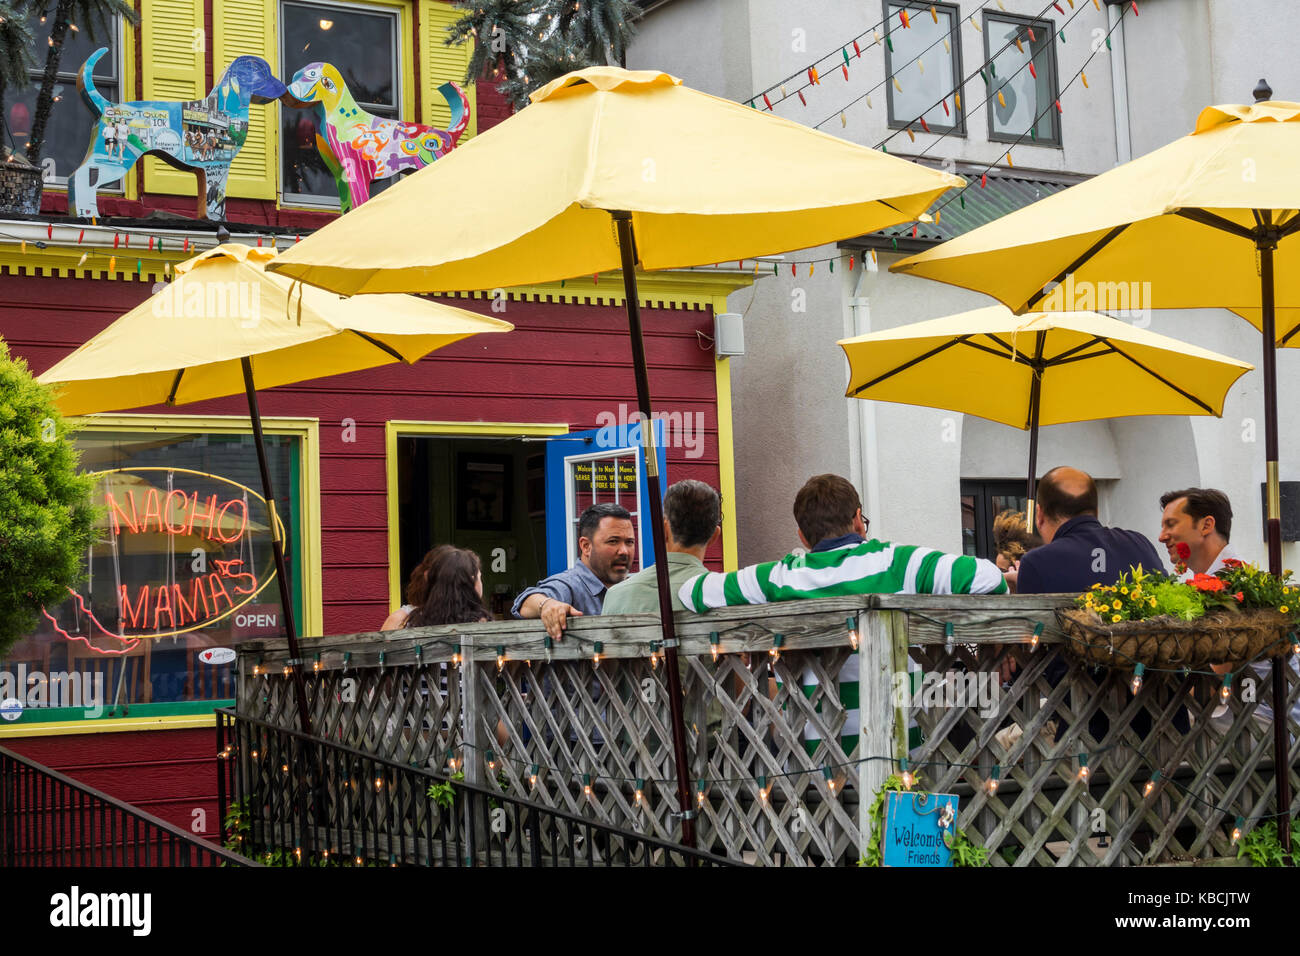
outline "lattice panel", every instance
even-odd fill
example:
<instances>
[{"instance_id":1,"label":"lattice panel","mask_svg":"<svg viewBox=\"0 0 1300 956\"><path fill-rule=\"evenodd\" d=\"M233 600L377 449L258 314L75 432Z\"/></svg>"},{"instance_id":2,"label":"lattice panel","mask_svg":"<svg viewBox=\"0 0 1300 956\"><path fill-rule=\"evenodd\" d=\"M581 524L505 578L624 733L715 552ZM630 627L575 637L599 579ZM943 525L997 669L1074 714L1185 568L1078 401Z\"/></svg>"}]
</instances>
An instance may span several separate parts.
<instances>
[{"instance_id":1,"label":"lattice panel","mask_svg":"<svg viewBox=\"0 0 1300 956\"><path fill-rule=\"evenodd\" d=\"M1258 703L1231 696L1225 716L1212 717L1221 702L1219 681L1206 675L1147 674L1135 695L1130 688L1131 673L1092 669L1050 643L1031 653L1022 645L958 645L949 653L941 643L910 647L910 656L925 674L990 674L1008 656L1020 665L1013 682L1002 685L994 714L979 706L926 706L922 694L914 695L909 712L925 739L910 758L920 769L925 789L962 795L959 823L973 842L989 848L992 865L1062 865L1135 865L1237 855L1230 837L1236 818L1273 812L1272 727L1254 716ZM1294 770L1300 728L1292 721L1290 762L1293 795L1300 778ZM1289 702L1300 700L1300 679L1288 668ZM1080 779L1079 753L1088 753L1088 779ZM996 793L988 790L995 764L1001 769ZM1270 692L1267 684L1255 688L1261 697ZM1155 771L1153 792L1144 793Z\"/></svg>"}]
</instances>

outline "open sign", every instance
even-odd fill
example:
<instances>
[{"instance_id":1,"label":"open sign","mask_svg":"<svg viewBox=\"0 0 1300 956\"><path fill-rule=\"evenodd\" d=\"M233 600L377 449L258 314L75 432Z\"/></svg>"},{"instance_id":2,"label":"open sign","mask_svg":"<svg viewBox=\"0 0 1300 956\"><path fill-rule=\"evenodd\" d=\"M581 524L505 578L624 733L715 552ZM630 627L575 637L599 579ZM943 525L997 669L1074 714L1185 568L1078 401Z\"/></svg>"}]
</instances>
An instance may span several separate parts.
<instances>
[{"instance_id":1,"label":"open sign","mask_svg":"<svg viewBox=\"0 0 1300 956\"><path fill-rule=\"evenodd\" d=\"M232 617L234 639L259 637L275 637L280 635L282 628L281 608L279 603L253 603L237 609Z\"/></svg>"}]
</instances>

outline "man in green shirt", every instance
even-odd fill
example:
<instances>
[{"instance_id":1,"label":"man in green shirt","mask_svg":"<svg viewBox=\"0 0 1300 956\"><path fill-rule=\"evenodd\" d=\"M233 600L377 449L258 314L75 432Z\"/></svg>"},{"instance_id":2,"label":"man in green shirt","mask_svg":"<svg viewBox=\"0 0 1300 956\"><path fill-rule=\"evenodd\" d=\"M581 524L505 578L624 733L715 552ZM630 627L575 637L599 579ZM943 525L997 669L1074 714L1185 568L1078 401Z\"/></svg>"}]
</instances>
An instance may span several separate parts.
<instances>
[{"instance_id":1,"label":"man in green shirt","mask_svg":"<svg viewBox=\"0 0 1300 956\"><path fill-rule=\"evenodd\" d=\"M707 572L703 559L708 549L721 533L721 505L719 493L704 482L686 479L669 486L663 501L664 531L674 611L686 610L678 594L685 581ZM659 609L656 570L652 564L608 589L601 614L657 613Z\"/></svg>"}]
</instances>

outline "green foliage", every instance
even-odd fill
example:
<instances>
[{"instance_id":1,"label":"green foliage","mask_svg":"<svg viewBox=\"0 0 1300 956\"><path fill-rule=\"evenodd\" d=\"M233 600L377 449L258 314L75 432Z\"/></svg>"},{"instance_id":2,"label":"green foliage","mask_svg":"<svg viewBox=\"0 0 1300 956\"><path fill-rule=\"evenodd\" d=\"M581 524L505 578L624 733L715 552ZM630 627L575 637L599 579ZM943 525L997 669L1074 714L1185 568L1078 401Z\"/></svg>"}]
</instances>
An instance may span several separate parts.
<instances>
[{"instance_id":1,"label":"green foliage","mask_svg":"<svg viewBox=\"0 0 1300 956\"><path fill-rule=\"evenodd\" d=\"M989 851L986 847L977 846L968 839L963 830L955 829L953 832L944 836L945 843L952 852L952 867L983 867L988 866Z\"/></svg>"},{"instance_id":2,"label":"green foliage","mask_svg":"<svg viewBox=\"0 0 1300 956\"><path fill-rule=\"evenodd\" d=\"M427 790L427 795L445 809L449 809L454 801L454 788L450 780L464 780L464 771L458 771L451 775L448 781L431 783Z\"/></svg>"},{"instance_id":3,"label":"green foliage","mask_svg":"<svg viewBox=\"0 0 1300 956\"><path fill-rule=\"evenodd\" d=\"M1023 847L1012 845L1004 845L999 850L1001 857L1009 866L1014 864L1023 850Z\"/></svg>"},{"instance_id":4,"label":"green foliage","mask_svg":"<svg viewBox=\"0 0 1300 956\"><path fill-rule=\"evenodd\" d=\"M1113 585L1095 584L1092 589L1076 598L1076 606L1094 611L1107 624L1146 619L1164 615L1188 621L1204 616L1206 608L1205 596L1200 590L1158 572L1146 572L1139 566L1121 575Z\"/></svg>"},{"instance_id":5,"label":"green foliage","mask_svg":"<svg viewBox=\"0 0 1300 956\"><path fill-rule=\"evenodd\" d=\"M1240 839L1238 845L1238 858L1249 858L1253 866L1264 867L1279 867L1300 865L1294 852L1289 865L1282 846L1276 821L1271 821L1255 828ZM1290 822L1293 848L1300 854L1300 817Z\"/></svg>"},{"instance_id":6,"label":"green foliage","mask_svg":"<svg viewBox=\"0 0 1300 956\"><path fill-rule=\"evenodd\" d=\"M448 28L445 44L452 45L473 40L474 44L464 80L472 83L483 77L498 81L498 89L518 111L528 105L530 94L561 75L593 65L621 64L635 31L634 22L641 10L632 0L457 0L454 5L467 13Z\"/></svg>"},{"instance_id":7,"label":"green foliage","mask_svg":"<svg viewBox=\"0 0 1300 956\"><path fill-rule=\"evenodd\" d=\"M0 97L8 87L25 88L29 81L28 71L36 66L34 54L35 40L28 23L27 18L21 10L21 0L17 4L0 1Z\"/></svg>"},{"instance_id":8,"label":"green foliage","mask_svg":"<svg viewBox=\"0 0 1300 956\"><path fill-rule=\"evenodd\" d=\"M1300 590L1291 579L1292 570L1285 570L1280 578L1253 565L1231 560L1214 576L1223 583L1223 590L1219 594L1225 604L1238 606L1245 610L1264 609L1276 610L1290 617L1293 627L1300 619Z\"/></svg>"},{"instance_id":9,"label":"green foliage","mask_svg":"<svg viewBox=\"0 0 1300 956\"><path fill-rule=\"evenodd\" d=\"M77 472L78 456L70 441L71 431L54 404L52 388L36 383L23 360L10 360L5 344L0 341L0 654L36 627L41 607L60 604L84 577L84 560L92 539L96 510L90 501L95 478Z\"/></svg>"}]
</instances>

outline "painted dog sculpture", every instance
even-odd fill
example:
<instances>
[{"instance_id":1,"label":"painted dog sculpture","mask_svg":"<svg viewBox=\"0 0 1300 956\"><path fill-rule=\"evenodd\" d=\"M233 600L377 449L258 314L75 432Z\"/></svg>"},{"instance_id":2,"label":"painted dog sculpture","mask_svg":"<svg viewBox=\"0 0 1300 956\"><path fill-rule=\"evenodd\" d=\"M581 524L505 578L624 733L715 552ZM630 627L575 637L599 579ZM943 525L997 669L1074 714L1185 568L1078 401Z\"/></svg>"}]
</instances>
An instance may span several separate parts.
<instances>
[{"instance_id":1,"label":"painted dog sculpture","mask_svg":"<svg viewBox=\"0 0 1300 956\"><path fill-rule=\"evenodd\" d=\"M319 153L334 177L343 213L367 201L372 181L388 179L407 169L419 170L453 149L469 124L469 102L463 90L451 81L438 86L451 111L451 127L445 130L421 124L377 117L361 109L355 101L337 68L327 63L315 62L297 71L288 85L288 98L298 100L300 105L313 108L317 122L316 143Z\"/></svg>"},{"instance_id":2,"label":"painted dog sculpture","mask_svg":"<svg viewBox=\"0 0 1300 956\"><path fill-rule=\"evenodd\" d=\"M108 49L100 48L87 58L78 77L78 90L98 120L82 165L69 177L69 202L76 215L88 218L98 217L97 189L120 180L146 154L155 155L178 169L195 171L199 180L197 216L218 220L224 219L227 180L231 163L245 142L248 132L250 103L268 103L285 95L286 89L264 60L255 56L235 57L207 98L190 102L145 101L112 103L98 92L92 78L95 65Z\"/></svg>"}]
</instances>

